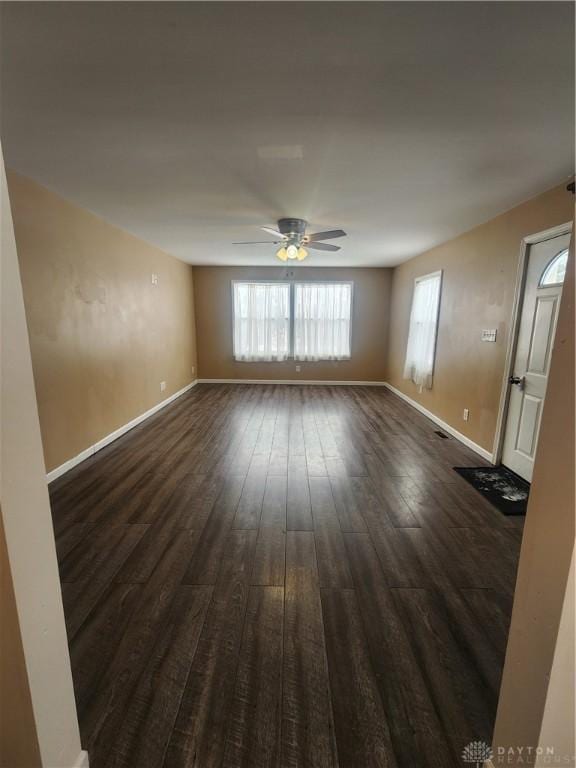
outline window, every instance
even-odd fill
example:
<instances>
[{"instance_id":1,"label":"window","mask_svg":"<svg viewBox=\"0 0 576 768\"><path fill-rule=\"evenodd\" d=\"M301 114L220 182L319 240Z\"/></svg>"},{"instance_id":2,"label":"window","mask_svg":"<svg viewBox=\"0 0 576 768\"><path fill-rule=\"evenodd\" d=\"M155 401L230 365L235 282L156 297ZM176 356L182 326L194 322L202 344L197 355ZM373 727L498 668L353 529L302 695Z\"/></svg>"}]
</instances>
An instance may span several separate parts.
<instances>
[{"instance_id":1,"label":"window","mask_svg":"<svg viewBox=\"0 0 576 768\"><path fill-rule=\"evenodd\" d=\"M234 315L233 346L234 358L239 361L282 361L290 357L304 361L349 359L351 355L350 343L351 329L352 283L277 283L233 282L233 309Z\"/></svg>"},{"instance_id":2,"label":"window","mask_svg":"<svg viewBox=\"0 0 576 768\"><path fill-rule=\"evenodd\" d=\"M404 379L411 379L419 388L421 392L424 387L431 388L432 384L441 287L441 271L415 279L415 280L404 374Z\"/></svg>"},{"instance_id":3,"label":"window","mask_svg":"<svg viewBox=\"0 0 576 768\"><path fill-rule=\"evenodd\" d=\"M540 280L539 287L547 287L561 285L564 281L566 272L568 255L568 249L565 249L557 254L548 264L544 271Z\"/></svg>"},{"instance_id":4,"label":"window","mask_svg":"<svg viewBox=\"0 0 576 768\"><path fill-rule=\"evenodd\" d=\"M352 283L297 283L294 287L294 358L300 360L341 360L350 358L351 308L352 294Z\"/></svg>"},{"instance_id":5,"label":"window","mask_svg":"<svg viewBox=\"0 0 576 768\"><path fill-rule=\"evenodd\" d=\"M282 361L288 357L290 348L290 283L263 283L233 282L234 319L234 336L233 347L235 359L241 361Z\"/></svg>"}]
</instances>

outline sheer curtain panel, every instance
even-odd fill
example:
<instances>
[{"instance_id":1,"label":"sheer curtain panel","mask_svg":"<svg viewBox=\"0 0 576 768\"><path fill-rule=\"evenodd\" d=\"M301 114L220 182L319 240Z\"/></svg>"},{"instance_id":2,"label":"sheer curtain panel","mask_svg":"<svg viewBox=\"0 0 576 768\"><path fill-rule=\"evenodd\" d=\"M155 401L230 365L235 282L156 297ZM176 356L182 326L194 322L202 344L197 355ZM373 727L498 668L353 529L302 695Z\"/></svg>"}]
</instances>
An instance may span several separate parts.
<instances>
[{"instance_id":1,"label":"sheer curtain panel","mask_svg":"<svg viewBox=\"0 0 576 768\"><path fill-rule=\"evenodd\" d=\"M296 283L294 301L294 359L307 361L322 360L338 360L349 359L351 354L350 345L352 290L352 283Z\"/></svg>"},{"instance_id":2,"label":"sheer curtain panel","mask_svg":"<svg viewBox=\"0 0 576 768\"><path fill-rule=\"evenodd\" d=\"M239 361L282 361L288 358L289 350L290 316L290 285L285 283L233 283L234 309L234 358Z\"/></svg>"},{"instance_id":3,"label":"sheer curtain panel","mask_svg":"<svg viewBox=\"0 0 576 768\"><path fill-rule=\"evenodd\" d=\"M412 380L421 390L432 387L441 285L441 271L415 279L415 284L411 311L408 341L404 373L404 378Z\"/></svg>"}]
</instances>

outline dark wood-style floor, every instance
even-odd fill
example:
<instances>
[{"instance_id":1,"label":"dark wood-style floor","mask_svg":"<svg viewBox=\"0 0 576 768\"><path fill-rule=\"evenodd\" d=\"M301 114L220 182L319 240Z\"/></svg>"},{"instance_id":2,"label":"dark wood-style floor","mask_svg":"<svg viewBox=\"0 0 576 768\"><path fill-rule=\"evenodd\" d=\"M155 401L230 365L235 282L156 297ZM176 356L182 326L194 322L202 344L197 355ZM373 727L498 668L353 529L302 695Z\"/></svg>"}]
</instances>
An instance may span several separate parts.
<instances>
[{"instance_id":1,"label":"dark wood-style floor","mask_svg":"<svg viewBox=\"0 0 576 768\"><path fill-rule=\"evenodd\" d=\"M200 385L50 486L75 689L84 747L89 750L91 768L144 768L304 766L312 768L386 766L404 768L461 766L461 749L472 740L490 741L505 650L521 535L521 520L502 516L450 469L455 465L478 465L483 462L455 440L439 438L435 425L382 388L249 385Z\"/></svg>"}]
</instances>

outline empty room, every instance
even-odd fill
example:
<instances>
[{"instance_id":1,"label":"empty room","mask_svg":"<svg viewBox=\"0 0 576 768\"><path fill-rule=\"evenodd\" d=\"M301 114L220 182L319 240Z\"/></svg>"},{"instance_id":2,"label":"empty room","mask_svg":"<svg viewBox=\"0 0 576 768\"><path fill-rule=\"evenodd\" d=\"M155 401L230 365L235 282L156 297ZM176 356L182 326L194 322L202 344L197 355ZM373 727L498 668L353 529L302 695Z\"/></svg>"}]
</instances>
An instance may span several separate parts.
<instances>
[{"instance_id":1,"label":"empty room","mask_svg":"<svg viewBox=\"0 0 576 768\"><path fill-rule=\"evenodd\" d=\"M575 766L574 687L574 150L575 146L574 9L573 2L0 2L1 213L0 768L482 768Z\"/></svg>"}]
</instances>

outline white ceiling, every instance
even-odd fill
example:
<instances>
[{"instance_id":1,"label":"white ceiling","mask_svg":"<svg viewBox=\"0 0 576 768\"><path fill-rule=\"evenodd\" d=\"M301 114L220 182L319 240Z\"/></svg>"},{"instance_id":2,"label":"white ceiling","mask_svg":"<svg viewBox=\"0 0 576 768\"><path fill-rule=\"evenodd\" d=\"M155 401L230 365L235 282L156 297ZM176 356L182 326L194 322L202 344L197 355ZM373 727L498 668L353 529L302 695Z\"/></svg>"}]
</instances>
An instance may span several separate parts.
<instances>
[{"instance_id":1,"label":"white ceiling","mask_svg":"<svg viewBox=\"0 0 576 768\"><path fill-rule=\"evenodd\" d=\"M312 229L343 228L349 233L339 254L313 253L307 265L394 265L473 226L566 179L573 171L574 129L574 6L570 2L284 3L232 2L34 3L2 3L2 136L8 165L121 227L193 264L277 264L273 247L236 247L232 241L268 239L258 228L283 216L307 218Z\"/></svg>"}]
</instances>

